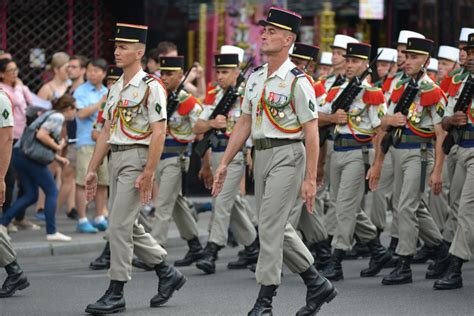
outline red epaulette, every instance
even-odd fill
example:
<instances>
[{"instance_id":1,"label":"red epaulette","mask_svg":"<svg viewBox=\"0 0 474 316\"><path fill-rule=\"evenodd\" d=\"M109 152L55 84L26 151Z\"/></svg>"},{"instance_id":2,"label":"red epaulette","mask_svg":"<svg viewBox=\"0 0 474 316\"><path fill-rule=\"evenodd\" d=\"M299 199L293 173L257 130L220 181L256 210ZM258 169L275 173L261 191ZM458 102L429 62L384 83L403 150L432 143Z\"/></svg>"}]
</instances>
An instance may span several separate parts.
<instances>
[{"instance_id":1,"label":"red epaulette","mask_svg":"<svg viewBox=\"0 0 474 316\"><path fill-rule=\"evenodd\" d=\"M374 87L370 87L365 89L362 100L365 104L370 105L378 105L382 104L386 102L382 89Z\"/></svg>"},{"instance_id":2,"label":"red epaulette","mask_svg":"<svg viewBox=\"0 0 474 316\"><path fill-rule=\"evenodd\" d=\"M393 77L388 77L384 82L382 86L382 92L385 93L389 91L392 83L395 76L391 76Z\"/></svg>"},{"instance_id":3,"label":"red epaulette","mask_svg":"<svg viewBox=\"0 0 474 316\"><path fill-rule=\"evenodd\" d=\"M457 82L451 81L448 89L447 94L448 95L452 97L456 96L456 95L461 87L462 85L462 81Z\"/></svg>"},{"instance_id":4,"label":"red epaulette","mask_svg":"<svg viewBox=\"0 0 474 316\"><path fill-rule=\"evenodd\" d=\"M210 105L214 104L217 92L217 84L214 82L209 82L206 88L206 94L204 100L204 104Z\"/></svg>"},{"instance_id":5,"label":"red epaulette","mask_svg":"<svg viewBox=\"0 0 474 316\"><path fill-rule=\"evenodd\" d=\"M420 105L423 106L430 106L438 104L441 100L443 97L446 102L447 99L445 94L439 86L435 85L433 85L430 89L422 91L420 95Z\"/></svg>"},{"instance_id":6,"label":"red epaulette","mask_svg":"<svg viewBox=\"0 0 474 316\"><path fill-rule=\"evenodd\" d=\"M187 98L180 102L177 111L181 116L185 116L191 112L197 102L197 101L194 96L193 97L190 93L189 96Z\"/></svg>"},{"instance_id":7,"label":"red epaulette","mask_svg":"<svg viewBox=\"0 0 474 316\"><path fill-rule=\"evenodd\" d=\"M395 87L390 97L391 102L397 104L399 100L403 94L405 87L404 85L400 85L399 87Z\"/></svg>"},{"instance_id":8,"label":"red epaulette","mask_svg":"<svg viewBox=\"0 0 474 316\"><path fill-rule=\"evenodd\" d=\"M340 89L340 86L336 86L336 87L331 88L327 94L325 101L326 103L328 102L332 102L334 100L338 93Z\"/></svg>"},{"instance_id":9,"label":"red epaulette","mask_svg":"<svg viewBox=\"0 0 474 316\"><path fill-rule=\"evenodd\" d=\"M326 91L322 82L321 81L317 81L319 82L314 83L313 87L314 87L316 98L320 97L326 93Z\"/></svg>"},{"instance_id":10,"label":"red epaulette","mask_svg":"<svg viewBox=\"0 0 474 316\"><path fill-rule=\"evenodd\" d=\"M451 83L452 79L453 78L448 75L441 81L440 86L440 88L446 93L448 93Z\"/></svg>"}]
</instances>

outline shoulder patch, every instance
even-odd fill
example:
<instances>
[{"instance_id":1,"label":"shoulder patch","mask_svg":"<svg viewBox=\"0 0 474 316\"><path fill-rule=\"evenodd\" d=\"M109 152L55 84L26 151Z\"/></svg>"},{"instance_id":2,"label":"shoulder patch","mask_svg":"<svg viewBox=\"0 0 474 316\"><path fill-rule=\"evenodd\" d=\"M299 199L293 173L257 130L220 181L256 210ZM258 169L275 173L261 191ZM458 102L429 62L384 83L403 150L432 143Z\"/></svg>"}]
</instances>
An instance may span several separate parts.
<instances>
[{"instance_id":1,"label":"shoulder patch","mask_svg":"<svg viewBox=\"0 0 474 316\"><path fill-rule=\"evenodd\" d=\"M265 64L263 64L253 69L254 72L259 70L263 68Z\"/></svg>"},{"instance_id":2,"label":"shoulder patch","mask_svg":"<svg viewBox=\"0 0 474 316\"><path fill-rule=\"evenodd\" d=\"M296 77L300 77L305 76L304 72L299 69L300 68L294 67L291 71L292 74Z\"/></svg>"}]
</instances>

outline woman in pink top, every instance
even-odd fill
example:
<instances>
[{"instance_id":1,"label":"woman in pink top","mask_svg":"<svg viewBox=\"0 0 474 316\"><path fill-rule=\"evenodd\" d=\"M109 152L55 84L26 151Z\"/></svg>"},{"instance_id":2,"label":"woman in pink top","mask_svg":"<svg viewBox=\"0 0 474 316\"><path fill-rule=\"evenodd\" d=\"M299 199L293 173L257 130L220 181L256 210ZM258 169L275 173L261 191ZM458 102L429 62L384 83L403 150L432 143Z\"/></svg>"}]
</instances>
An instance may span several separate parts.
<instances>
[{"instance_id":1,"label":"woman in pink top","mask_svg":"<svg viewBox=\"0 0 474 316\"><path fill-rule=\"evenodd\" d=\"M14 144L20 139L26 126L26 108L31 102L31 94L29 89L21 81L18 76L19 70L14 60L10 59L0 59L0 88L6 92L10 98L13 106L14 126L13 130ZM5 179L6 187L6 200L3 207L4 212L8 209L12 201L13 190L15 182L15 178L12 165L10 165ZM39 229L39 226L25 219L25 210L22 210L8 228L11 231L15 231L18 227L22 229ZM18 196L22 196L22 190L19 191Z\"/></svg>"}]
</instances>

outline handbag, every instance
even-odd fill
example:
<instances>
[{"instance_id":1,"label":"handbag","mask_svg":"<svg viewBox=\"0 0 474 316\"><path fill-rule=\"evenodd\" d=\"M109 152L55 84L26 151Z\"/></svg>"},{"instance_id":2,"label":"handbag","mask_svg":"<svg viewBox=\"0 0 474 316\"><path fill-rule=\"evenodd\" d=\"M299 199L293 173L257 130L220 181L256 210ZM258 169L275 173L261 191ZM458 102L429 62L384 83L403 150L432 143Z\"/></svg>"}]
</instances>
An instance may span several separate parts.
<instances>
[{"instance_id":1,"label":"handbag","mask_svg":"<svg viewBox=\"0 0 474 316\"><path fill-rule=\"evenodd\" d=\"M52 149L39 141L36 136L38 130L49 117L56 112L54 111L48 111L39 117L32 123L26 128L21 138L20 148L24 155L28 158L34 161L43 165L47 165L55 160L56 152Z\"/></svg>"}]
</instances>

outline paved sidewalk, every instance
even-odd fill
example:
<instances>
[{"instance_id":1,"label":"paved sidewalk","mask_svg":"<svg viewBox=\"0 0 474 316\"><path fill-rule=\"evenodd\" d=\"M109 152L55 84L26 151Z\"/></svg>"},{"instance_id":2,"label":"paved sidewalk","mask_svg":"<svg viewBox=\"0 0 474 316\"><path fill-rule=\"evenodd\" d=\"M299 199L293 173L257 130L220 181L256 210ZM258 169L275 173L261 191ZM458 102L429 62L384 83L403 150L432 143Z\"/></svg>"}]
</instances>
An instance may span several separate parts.
<instances>
[{"instance_id":1,"label":"paved sidewalk","mask_svg":"<svg viewBox=\"0 0 474 316\"><path fill-rule=\"evenodd\" d=\"M34 208L27 210L27 219L41 226L41 230L34 231L30 230L26 231L22 230L10 234L15 249L19 257L57 256L62 255L77 254L90 252L91 253L100 252L105 244L105 232L99 232L95 234L84 234L76 232L76 227L77 221L69 219L64 213L58 215L56 219L58 231L72 237L72 241L68 242L51 242L46 240L45 223L34 219ZM168 248L173 247L178 247L186 244L180 237L176 226L172 220L169 232L169 239L167 245ZM208 234L207 230L211 212L200 213L198 224L199 234L203 241L207 239ZM202 203L212 200L209 198L189 198L194 202ZM93 216L93 212L88 212L89 219Z\"/></svg>"}]
</instances>

